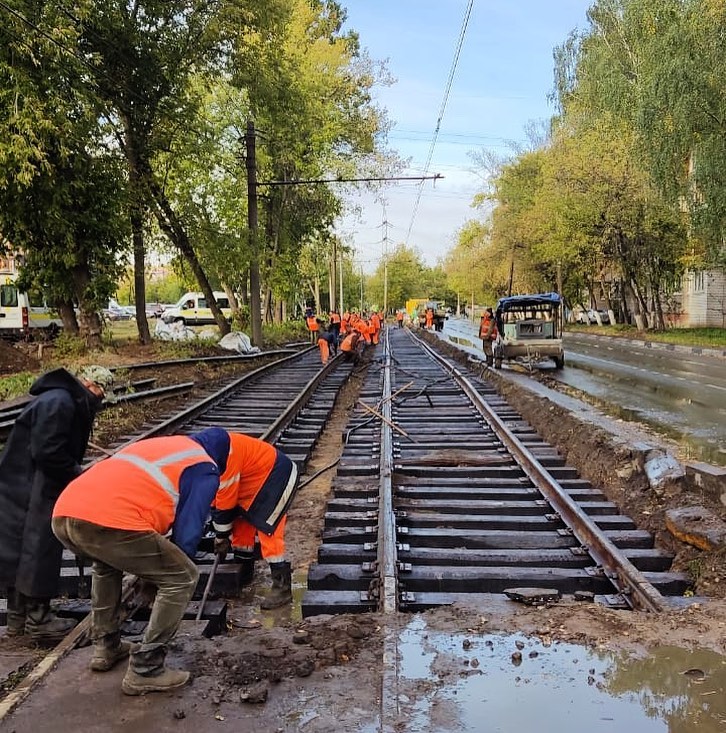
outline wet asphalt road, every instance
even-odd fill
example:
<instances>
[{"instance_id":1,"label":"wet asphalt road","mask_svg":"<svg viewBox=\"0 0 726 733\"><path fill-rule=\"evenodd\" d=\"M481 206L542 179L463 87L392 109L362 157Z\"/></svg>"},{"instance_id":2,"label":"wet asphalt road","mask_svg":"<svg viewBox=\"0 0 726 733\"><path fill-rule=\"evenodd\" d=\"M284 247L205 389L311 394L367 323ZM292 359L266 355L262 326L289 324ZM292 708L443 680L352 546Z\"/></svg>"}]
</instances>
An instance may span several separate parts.
<instances>
[{"instance_id":1,"label":"wet asphalt road","mask_svg":"<svg viewBox=\"0 0 726 733\"><path fill-rule=\"evenodd\" d=\"M547 364L548 376L606 403L609 412L625 419L646 424L680 443L686 457L726 466L726 358L693 353L690 348L679 347L671 350L665 345L643 346L625 339L597 336L597 326L592 326L590 334L566 333L564 342L566 366L559 372ZM479 351L481 343L476 336L477 326L466 320L452 319L446 322L445 335L470 342Z\"/></svg>"}]
</instances>

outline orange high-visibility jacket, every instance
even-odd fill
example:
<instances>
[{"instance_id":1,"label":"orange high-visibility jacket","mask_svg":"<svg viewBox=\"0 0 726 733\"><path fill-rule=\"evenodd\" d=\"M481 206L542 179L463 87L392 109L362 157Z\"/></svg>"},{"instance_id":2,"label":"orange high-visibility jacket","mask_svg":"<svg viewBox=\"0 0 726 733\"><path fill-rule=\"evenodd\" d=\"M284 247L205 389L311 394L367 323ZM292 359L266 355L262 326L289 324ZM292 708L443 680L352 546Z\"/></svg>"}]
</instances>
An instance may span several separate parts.
<instances>
[{"instance_id":1,"label":"orange high-visibility jacket","mask_svg":"<svg viewBox=\"0 0 726 733\"><path fill-rule=\"evenodd\" d=\"M310 331L317 331L318 329L317 318L313 315L306 318L306 323Z\"/></svg>"},{"instance_id":2,"label":"orange high-visibility jacket","mask_svg":"<svg viewBox=\"0 0 726 733\"><path fill-rule=\"evenodd\" d=\"M340 346L341 351L345 352L349 352L354 350L358 341L360 337L356 331L351 331L343 340Z\"/></svg>"},{"instance_id":3,"label":"orange high-visibility jacket","mask_svg":"<svg viewBox=\"0 0 726 733\"><path fill-rule=\"evenodd\" d=\"M495 318L486 313L480 318L479 338L484 339L496 340L498 335L498 331Z\"/></svg>"},{"instance_id":4,"label":"orange high-visibility jacket","mask_svg":"<svg viewBox=\"0 0 726 733\"><path fill-rule=\"evenodd\" d=\"M230 432L230 450L225 471L220 479L220 487L215 498L213 522L216 532L227 532L231 530L234 519L241 514L250 524L270 535L284 515L293 497L297 481L297 467L287 456L270 444L256 438L239 433Z\"/></svg>"},{"instance_id":5,"label":"orange high-visibility jacket","mask_svg":"<svg viewBox=\"0 0 726 733\"><path fill-rule=\"evenodd\" d=\"M341 322L341 316L336 312L330 312L329 317L330 323L332 324Z\"/></svg>"},{"instance_id":6,"label":"orange high-visibility jacket","mask_svg":"<svg viewBox=\"0 0 726 733\"><path fill-rule=\"evenodd\" d=\"M179 486L183 470L200 463L210 463L216 471L216 464L199 443L186 436L166 436L139 441L124 448L80 475L63 491L55 505L53 516L75 518L110 528L137 531L155 531L161 534L168 532L174 521L179 498Z\"/></svg>"}]
</instances>

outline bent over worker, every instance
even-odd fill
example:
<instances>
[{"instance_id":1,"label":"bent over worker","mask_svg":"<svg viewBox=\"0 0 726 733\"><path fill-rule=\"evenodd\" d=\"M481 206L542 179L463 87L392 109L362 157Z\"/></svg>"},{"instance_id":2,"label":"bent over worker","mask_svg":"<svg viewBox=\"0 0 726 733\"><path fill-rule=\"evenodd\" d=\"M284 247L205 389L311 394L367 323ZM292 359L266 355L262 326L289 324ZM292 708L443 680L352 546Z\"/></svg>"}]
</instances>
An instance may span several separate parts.
<instances>
[{"instance_id":1,"label":"bent over worker","mask_svg":"<svg viewBox=\"0 0 726 733\"><path fill-rule=\"evenodd\" d=\"M233 548L237 560L247 566L247 576L251 580L254 562L255 537L259 539L262 558L268 561L272 578L272 588L261 603L261 608L269 610L292 602L291 581L291 563L286 559L284 535L287 511L295 493L298 475L297 466L283 453L270 444L250 436L233 432L229 434L230 452L226 470L220 480L220 488L214 501L213 524L216 533L215 552L225 555Z\"/></svg>"},{"instance_id":2,"label":"bent over worker","mask_svg":"<svg viewBox=\"0 0 726 733\"><path fill-rule=\"evenodd\" d=\"M105 388L113 382L113 374L103 366L83 367L76 378L63 367L44 374L31 385L30 394L35 397L18 416L0 458L0 584L6 588L8 601L7 632L9 636L25 635L39 643L57 643L76 625L73 620L57 618L50 605L51 598L58 594L63 548L51 531L51 514L56 500L67 484L81 473L81 465L87 446L94 418L101 406Z\"/></svg>"},{"instance_id":3,"label":"bent over worker","mask_svg":"<svg viewBox=\"0 0 726 733\"><path fill-rule=\"evenodd\" d=\"M131 653L128 669L122 683L123 692L130 695L178 689L189 680L189 672L164 667L168 644L176 632L197 584L199 573L193 560L229 453L229 435L219 428L210 428L188 436L168 436L141 440L122 449L111 457L93 466L69 485L56 503L52 523L54 533L71 551L93 558L92 599L92 633L94 652L90 665L93 671L107 671ZM121 642L119 633L122 578L124 571L158 587L149 622L140 645L131 652L129 643ZM163 536L171 529L171 539Z\"/></svg>"}]
</instances>

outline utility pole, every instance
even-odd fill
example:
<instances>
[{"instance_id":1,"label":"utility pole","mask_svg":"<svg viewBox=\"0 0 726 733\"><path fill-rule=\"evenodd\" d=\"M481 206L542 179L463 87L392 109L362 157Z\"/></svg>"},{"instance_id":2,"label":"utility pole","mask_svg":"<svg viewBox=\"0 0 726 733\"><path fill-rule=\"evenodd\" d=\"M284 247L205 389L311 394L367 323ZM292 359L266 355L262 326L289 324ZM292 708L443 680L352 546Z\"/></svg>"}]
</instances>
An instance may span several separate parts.
<instances>
[{"instance_id":1,"label":"utility pole","mask_svg":"<svg viewBox=\"0 0 726 733\"><path fill-rule=\"evenodd\" d=\"M384 197L383 202L383 220L382 224L383 230L383 253L384 275L384 286L383 307L384 319L387 313L388 301L388 266L387 261L388 239L388 234L389 222L387 221L386 210L386 202Z\"/></svg>"},{"instance_id":2,"label":"utility pole","mask_svg":"<svg viewBox=\"0 0 726 733\"><path fill-rule=\"evenodd\" d=\"M341 316L344 311L343 292L343 255L342 250L339 253L339 311L341 314Z\"/></svg>"},{"instance_id":3,"label":"utility pole","mask_svg":"<svg viewBox=\"0 0 726 733\"><path fill-rule=\"evenodd\" d=\"M252 328L252 344L262 348L262 334L259 263L258 258L258 214L255 135L254 123L250 119L247 123L245 138L248 204L248 224L250 235L250 261L249 268L251 324Z\"/></svg>"},{"instance_id":4,"label":"utility pole","mask_svg":"<svg viewBox=\"0 0 726 733\"><path fill-rule=\"evenodd\" d=\"M363 311L364 296L363 275L362 263L360 266L360 315L362 315Z\"/></svg>"}]
</instances>

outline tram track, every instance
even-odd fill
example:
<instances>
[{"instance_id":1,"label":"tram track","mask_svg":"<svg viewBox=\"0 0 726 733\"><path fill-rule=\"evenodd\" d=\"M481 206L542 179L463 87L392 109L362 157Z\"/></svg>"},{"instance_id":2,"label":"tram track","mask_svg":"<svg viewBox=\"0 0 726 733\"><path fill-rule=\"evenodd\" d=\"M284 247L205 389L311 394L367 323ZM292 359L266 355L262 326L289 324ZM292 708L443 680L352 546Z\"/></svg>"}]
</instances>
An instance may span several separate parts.
<instances>
[{"instance_id":1,"label":"tram track","mask_svg":"<svg viewBox=\"0 0 726 733\"><path fill-rule=\"evenodd\" d=\"M131 403L150 400L161 400L187 394L197 386L196 382L191 380L155 387L158 378L154 376L132 380L125 377L136 371L155 371L158 375L158 370L164 368L187 368L198 365L220 366L277 357L284 358L298 351L291 349L282 349L251 355L228 355L168 360L157 362L147 362L110 367L110 371L122 376L113 387L113 397L103 402L102 410L112 409ZM34 399L30 394L0 404L0 442L9 436L15 421L26 405Z\"/></svg>"},{"instance_id":2,"label":"tram track","mask_svg":"<svg viewBox=\"0 0 726 733\"><path fill-rule=\"evenodd\" d=\"M407 332L388 329L385 346L378 346L344 434L344 446L327 506L317 562L310 567L301 614L383 612L380 719L383 730L392 729L400 706L396 663L402 614L465 601L484 609L511 588L534 587L564 595L583 594L614 608L664 608L670 595L681 595L689 583L685 575L670 572L671 555L653 548L653 535L641 530L598 490L581 478L487 383L435 354ZM140 438L188 432L212 425L246 432L273 442L304 467L352 368L337 359L321 370L316 348L303 353L257 369L197 398L183 410L164 415L108 446L113 450ZM219 565L212 596L236 596L238 591L233 563ZM543 483L552 483L587 521L581 525L549 497ZM201 574L197 597L206 583L213 560L209 536L197 559ZM225 600L213 600L205 616L219 630L225 626ZM70 555L62 572L77 588L78 578ZM127 626L126 633L139 633L145 620L141 613ZM88 600L78 600L69 614L79 617L89 609ZM185 617L193 619L199 606L192 601ZM601 552L615 547L614 566ZM0 720L12 707L9 700L0 705ZM627 576L628 562L637 574Z\"/></svg>"},{"instance_id":3,"label":"tram track","mask_svg":"<svg viewBox=\"0 0 726 733\"><path fill-rule=\"evenodd\" d=\"M380 374L369 374L362 399L383 409L383 418L371 422L364 407L353 414L349 428L352 434L344 449L328 507L318 561L310 569L302 614L396 610L415 611L465 600L486 603L488 595L525 587L598 600L615 608L664 609L669 603L667 596L681 595L688 587L688 576L669 571L672 556L655 548L652 534L638 529L633 521L577 474L484 380L464 373L407 332L389 329L384 368Z\"/></svg>"}]
</instances>

